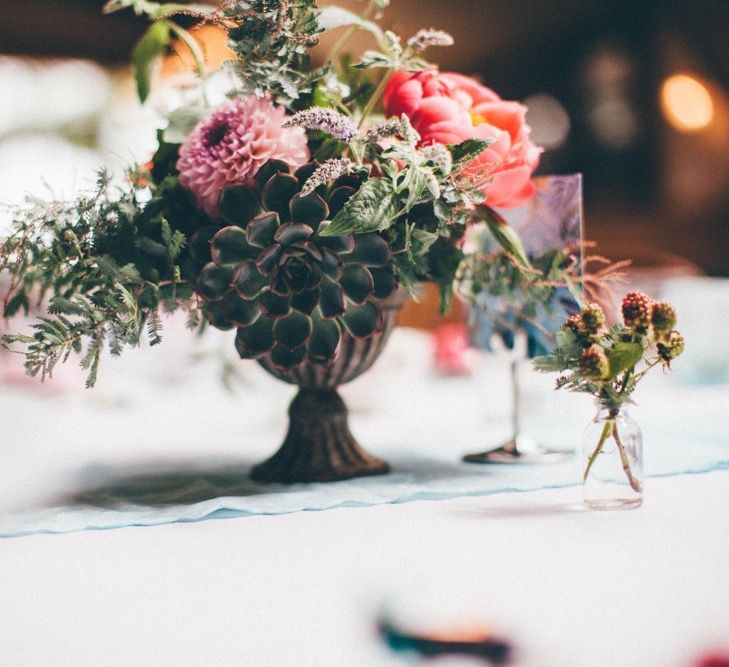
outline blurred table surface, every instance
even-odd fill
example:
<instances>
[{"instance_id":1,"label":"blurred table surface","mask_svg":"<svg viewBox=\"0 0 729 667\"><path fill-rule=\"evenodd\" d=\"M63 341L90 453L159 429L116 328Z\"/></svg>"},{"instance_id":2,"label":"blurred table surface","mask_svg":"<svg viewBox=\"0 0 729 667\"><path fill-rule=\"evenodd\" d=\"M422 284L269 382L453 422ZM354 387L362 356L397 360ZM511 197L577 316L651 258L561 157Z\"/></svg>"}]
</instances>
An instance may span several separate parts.
<instances>
[{"instance_id":1,"label":"blurred table surface","mask_svg":"<svg viewBox=\"0 0 729 667\"><path fill-rule=\"evenodd\" d=\"M374 629L382 612L412 629L437 631L484 626L514 642L517 665L576 667L627 665L634 667L688 666L709 649L729 651L729 470L647 479L644 507L631 512L588 512L581 509L579 487L356 508L52 535L35 535L0 540L0 665L396 665L408 662L385 648ZM216 388L210 351L221 349L216 339L195 353L205 359L196 366L174 343L185 334L172 326L152 365L147 352L135 351L120 361L108 359L100 387L92 393L71 388L83 379L72 372L60 380L63 391L0 387L5 426L0 448L0 510L23 507L59 488L72 488L80 469L206 455L229 455L242 449L237 413L254 413L261 432L261 446L245 454L258 458L270 453L283 435L283 413L293 391L265 376L255 365L245 366L243 392L231 398ZM407 442L431 442L457 460L462 453L487 444L459 436L481 431L493 440L508 432L508 405L503 401L508 360L479 366L474 386L446 380L441 393L451 401L436 400L419 387L426 382L405 372L426 359L430 350L423 335L395 333L387 359L345 390L356 434L367 425L366 443L377 453L407 427ZM658 381L673 397L663 410L704 438L708 409L729 426L729 384L720 384L729 368L729 356L720 359L695 337L693 369ZM591 406L552 391L541 412L574 432L592 416ZM682 394L681 383L712 371L713 388ZM643 394L644 405L659 407L648 383ZM492 391L466 405L465 398L474 388ZM543 386L524 387L544 400ZM117 422L117 436L103 424ZM441 664L473 664L449 659ZM662 443L647 442L648 452Z\"/></svg>"},{"instance_id":2,"label":"blurred table surface","mask_svg":"<svg viewBox=\"0 0 729 667\"><path fill-rule=\"evenodd\" d=\"M375 617L383 608L416 628L443 629L483 624L512 639L518 649L516 664L542 666L648 666L691 665L694 657L729 640L729 471L649 480L645 504L639 511L600 513L578 511L574 488L451 500L280 515L3 540L0 546L0 665L407 665L383 648L375 633Z\"/></svg>"}]
</instances>

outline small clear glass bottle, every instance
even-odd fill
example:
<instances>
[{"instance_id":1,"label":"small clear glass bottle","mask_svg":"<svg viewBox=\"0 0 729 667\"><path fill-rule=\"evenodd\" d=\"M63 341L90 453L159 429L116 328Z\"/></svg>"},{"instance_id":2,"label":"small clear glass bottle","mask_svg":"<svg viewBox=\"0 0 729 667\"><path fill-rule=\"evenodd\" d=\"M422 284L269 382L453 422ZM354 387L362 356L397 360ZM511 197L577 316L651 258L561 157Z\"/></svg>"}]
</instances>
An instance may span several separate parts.
<instances>
[{"instance_id":1,"label":"small clear glass bottle","mask_svg":"<svg viewBox=\"0 0 729 667\"><path fill-rule=\"evenodd\" d=\"M639 426L630 416L624 406L617 410L600 407L597 414L587 427L583 439L583 496L586 506L595 509L626 509L639 507L642 503L643 489L643 458L642 435Z\"/></svg>"}]
</instances>

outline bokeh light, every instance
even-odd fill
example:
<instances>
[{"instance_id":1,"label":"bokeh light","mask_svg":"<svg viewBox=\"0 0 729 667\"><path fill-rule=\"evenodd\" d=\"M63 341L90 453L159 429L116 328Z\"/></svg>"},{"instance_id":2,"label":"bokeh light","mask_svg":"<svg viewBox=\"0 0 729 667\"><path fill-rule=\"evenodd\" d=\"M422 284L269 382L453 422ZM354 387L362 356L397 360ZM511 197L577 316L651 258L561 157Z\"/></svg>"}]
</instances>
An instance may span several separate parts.
<instances>
[{"instance_id":1,"label":"bokeh light","mask_svg":"<svg viewBox=\"0 0 729 667\"><path fill-rule=\"evenodd\" d=\"M675 129L685 132L697 131L709 126L714 116L714 105L711 94L706 86L696 78L688 74L680 73L668 77L662 84L660 97L662 110L667 120Z\"/></svg>"},{"instance_id":2,"label":"bokeh light","mask_svg":"<svg viewBox=\"0 0 729 667\"><path fill-rule=\"evenodd\" d=\"M524 100L524 104L528 107L527 119L532 131L532 139L538 144L548 149L556 149L564 143L570 131L570 119L563 105L551 95L540 93L531 96Z\"/></svg>"}]
</instances>

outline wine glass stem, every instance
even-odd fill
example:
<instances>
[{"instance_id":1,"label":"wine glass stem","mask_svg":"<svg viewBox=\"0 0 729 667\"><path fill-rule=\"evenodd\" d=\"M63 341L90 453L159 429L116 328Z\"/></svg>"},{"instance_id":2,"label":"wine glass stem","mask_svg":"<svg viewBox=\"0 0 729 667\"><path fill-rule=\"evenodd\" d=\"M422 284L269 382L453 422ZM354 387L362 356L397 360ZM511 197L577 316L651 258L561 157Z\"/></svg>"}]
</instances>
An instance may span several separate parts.
<instances>
[{"instance_id":1,"label":"wine glass stem","mask_svg":"<svg viewBox=\"0 0 729 667\"><path fill-rule=\"evenodd\" d=\"M512 426L514 441L516 439L520 431L520 390L518 372L518 361L515 357L511 363L511 369L510 369L512 389Z\"/></svg>"}]
</instances>

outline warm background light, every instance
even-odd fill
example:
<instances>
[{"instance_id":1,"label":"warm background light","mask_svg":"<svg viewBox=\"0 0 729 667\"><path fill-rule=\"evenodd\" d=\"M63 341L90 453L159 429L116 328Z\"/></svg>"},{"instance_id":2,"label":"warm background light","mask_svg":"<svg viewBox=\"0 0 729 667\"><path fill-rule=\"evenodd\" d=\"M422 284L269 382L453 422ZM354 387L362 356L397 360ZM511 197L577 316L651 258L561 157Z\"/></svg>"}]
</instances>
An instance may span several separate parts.
<instances>
[{"instance_id":1,"label":"warm background light","mask_svg":"<svg viewBox=\"0 0 729 667\"><path fill-rule=\"evenodd\" d=\"M673 127L680 131L695 131L705 128L712 121L714 114L714 104L710 93L706 86L692 76L685 74L675 74L665 80L661 89L661 107L666 118Z\"/></svg>"},{"instance_id":2,"label":"warm background light","mask_svg":"<svg viewBox=\"0 0 729 667\"><path fill-rule=\"evenodd\" d=\"M227 46L227 34L221 29L214 26L203 26L192 31L192 36L199 42L205 57L206 65L209 71L217 71L225 61L234 59L235 55ZM195 65L194 60L188 48L176 41L173 48L175 54L165 59L161 73L162 77L194 70Z\"/></svg>"}]
</instances>

